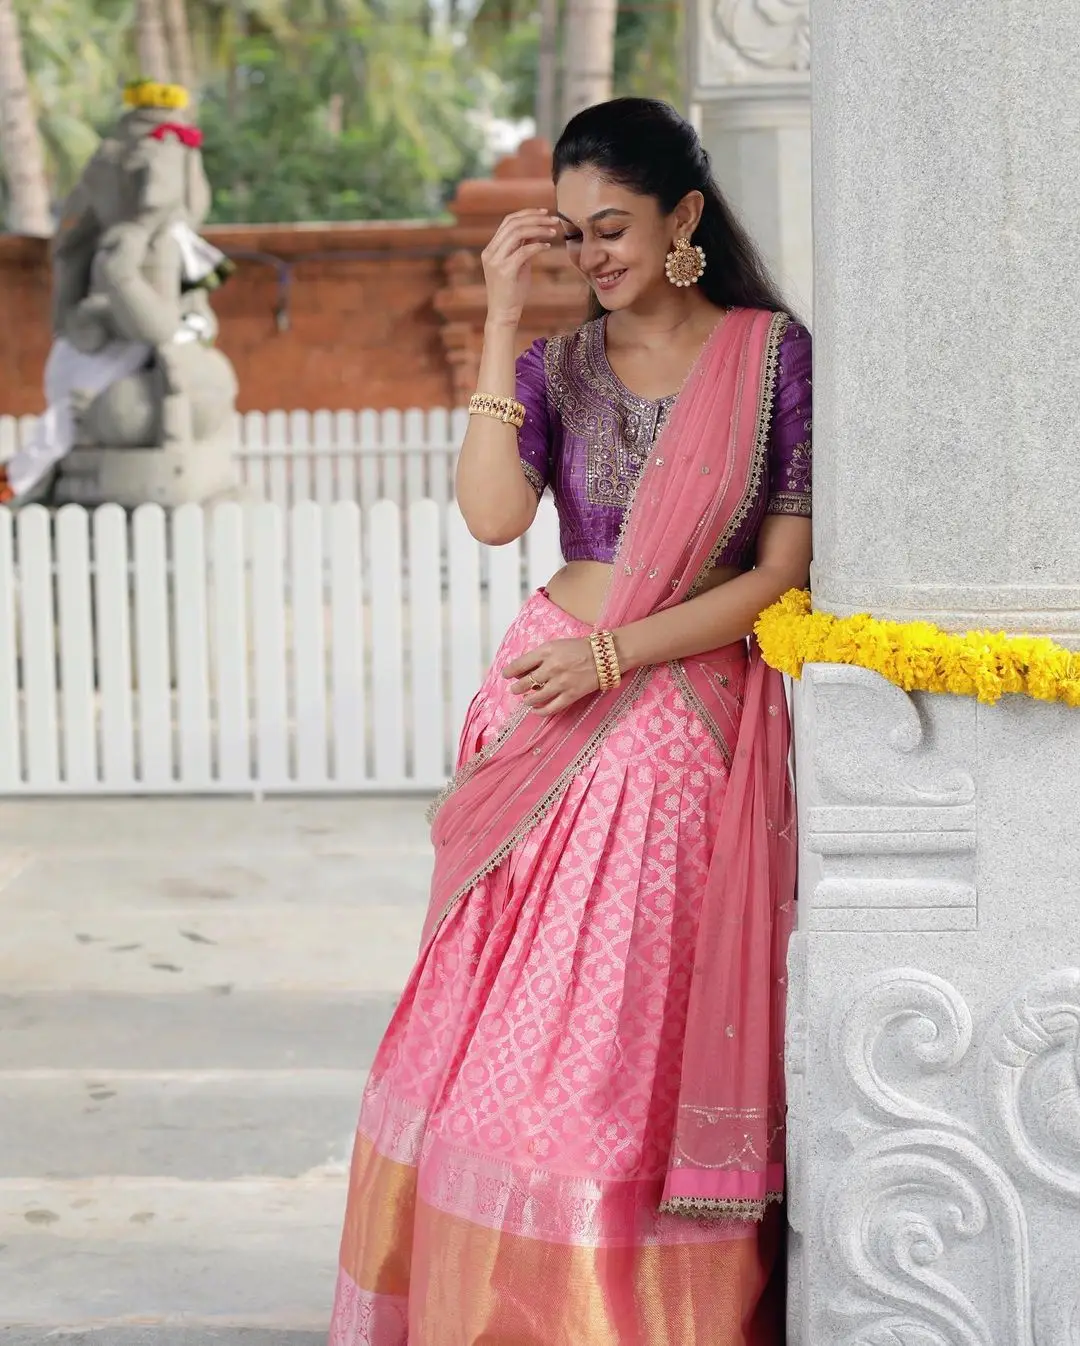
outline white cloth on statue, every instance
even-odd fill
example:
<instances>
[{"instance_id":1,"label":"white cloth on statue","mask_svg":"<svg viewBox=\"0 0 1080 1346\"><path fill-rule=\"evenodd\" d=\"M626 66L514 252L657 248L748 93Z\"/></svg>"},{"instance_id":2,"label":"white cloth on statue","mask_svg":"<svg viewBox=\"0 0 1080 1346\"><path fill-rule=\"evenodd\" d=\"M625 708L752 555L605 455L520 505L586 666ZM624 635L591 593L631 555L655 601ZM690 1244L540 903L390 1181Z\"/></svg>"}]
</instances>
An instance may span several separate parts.
<instances>
[{"instance_id":1,"label":"white cloth on statue","mask_svg":"<svg viewBox=\"0 0 1080 1346\"><path fill-rule=\"evenodd\" d=\"M45 367L44 384L47 408L36 424L28 441L5 465L8 483L16 497L23 496L42 480L52 467L71 451L77 438L72 396L81 392L90 402L115 382L144 368L152 354L152 346L141 342L114 340L95 353L80 352L65 338L57 338L51 350ZM193 312L185 315L173 339L177 345L208 340L211 326L203 314Z\"/></svg>"},{"instance_id":2,"label":"white cloth on statue","mask_svg":"<svg viewBox=\"0 0 1080 1346\"><path fill-rule=\"evenodd\" d=\"M147 343L113 340L95 353L80 352L66 338L57 338L46 362L44 381L47 409L39 419L28 440L5 465L8 482L16 497L24 495L42 480L51 468L73 448L76 440L76 424L72 398L75 393L84 394L91 400L120 379L132 375L145 366L153 350Z\"/></svg>"},{"instance_id":3,"label":"white cloth on statue","mask_svg":"<svg viewBox=\"0 0 1080 1346\"><path fill-rule=\"evenodd\" d=\"M172 225L170 232L179 249L184 282L192 286L198 286L209 276L217 271L228 260L225 254L199 235L184 222L178 221Z\"/></svg>"}]
</instances>

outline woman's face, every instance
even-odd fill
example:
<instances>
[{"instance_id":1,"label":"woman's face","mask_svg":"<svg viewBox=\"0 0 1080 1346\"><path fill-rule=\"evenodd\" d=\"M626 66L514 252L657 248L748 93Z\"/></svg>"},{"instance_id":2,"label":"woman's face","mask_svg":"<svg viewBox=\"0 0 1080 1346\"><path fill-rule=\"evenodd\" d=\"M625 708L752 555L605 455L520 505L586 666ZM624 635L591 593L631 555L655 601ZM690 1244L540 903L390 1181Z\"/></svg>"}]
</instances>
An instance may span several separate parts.
<instances>
[{"instance_id":1,"label":"woman's face","mask_svg":"<svg viewBox=\"0 0 1080 1346\"><path fill-rule=\"evenodd\" d=\"M556 186L557 209L570 259L589 282L604 308L612 311L628 308L667 283L663 264L676 236L689 233L696 224L693 202L688 198L670 215L663 214L656 199L614 184L593 170L586 168L564 171Z\"/></svg>"}]
</instances>

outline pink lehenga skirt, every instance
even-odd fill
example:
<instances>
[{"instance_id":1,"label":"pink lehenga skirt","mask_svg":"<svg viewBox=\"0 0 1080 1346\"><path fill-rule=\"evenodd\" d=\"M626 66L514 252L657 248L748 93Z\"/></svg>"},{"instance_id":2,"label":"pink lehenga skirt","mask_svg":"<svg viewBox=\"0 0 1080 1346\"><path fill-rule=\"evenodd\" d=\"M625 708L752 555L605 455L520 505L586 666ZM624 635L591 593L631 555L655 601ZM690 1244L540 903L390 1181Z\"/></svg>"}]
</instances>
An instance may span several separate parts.
<instances>
[{"instance_id":1,"label":"pink lehenga skirt","mask_svg":"<svg viewBox=\"0 0 1080 1346\"><path fill-rule=\"evenodd\" d=\"M682 1048L699 909L738 720L747 662L735 654L728 677L728 724L706 724L696 712L676 669L661 668L564 795L499 869L479 882L451 911L415 967L373 1064L357 1129L330 1346L776 1346L784 1339L778 1259L783 1217L775 1206L764 1222L702 1221L657 1212L675 1128ZM472 756L503 725L516 703L499 671L508 661L548 640L585 634L587 629L539 593L524 604L471 708L460 744L462 761Z\"/></svg>"}]
</instances>

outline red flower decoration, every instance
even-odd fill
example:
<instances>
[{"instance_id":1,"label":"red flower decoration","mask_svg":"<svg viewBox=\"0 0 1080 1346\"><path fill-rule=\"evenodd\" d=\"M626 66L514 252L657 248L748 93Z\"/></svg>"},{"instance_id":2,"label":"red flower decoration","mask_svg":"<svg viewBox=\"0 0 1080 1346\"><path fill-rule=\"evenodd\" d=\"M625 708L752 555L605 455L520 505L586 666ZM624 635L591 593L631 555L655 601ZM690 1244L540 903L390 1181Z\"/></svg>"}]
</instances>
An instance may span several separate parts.
<instances>
[{"instance_id":1,"label":"red flower decoration","mask_svg":"<svg viewBox=\"0 0 1080 1346\"><path fill-rule=\"evenodd\" d=\"M168 122L158 125L150 134L150 138L163 142L170 134L181 141L187 148L200 149L203 143L203 135L199 129L179 123Z\"/></svg>"}]
</instances>

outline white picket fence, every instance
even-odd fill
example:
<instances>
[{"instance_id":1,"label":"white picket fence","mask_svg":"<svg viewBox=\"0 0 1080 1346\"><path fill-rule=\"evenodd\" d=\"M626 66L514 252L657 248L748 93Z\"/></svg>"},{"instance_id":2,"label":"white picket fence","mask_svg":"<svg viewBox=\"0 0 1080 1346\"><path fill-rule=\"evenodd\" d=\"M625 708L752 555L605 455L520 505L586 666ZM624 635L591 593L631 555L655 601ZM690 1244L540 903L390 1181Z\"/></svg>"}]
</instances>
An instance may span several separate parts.
<instances>
[{"instance_id":1,"label":"white picket fence","mask_svg":"<svg viewBox=\"0 0 1080 1346\"><path fill-rule=\"evenodd\" d=\"M379 500L391 500L403 506L420 499L432 499L444 506L452 500L453 460L466 430L466 411L424 410L250 412L236 417L236 440L241 482L248 497L287 506L311 499L323 505L346 499L370 508ZM0 416L0 462L10 457L32 429L36 418Z\"/></svg>"},{"instance_id":2,"label":"white picket fence","mask_svg":"<svg viewBox=\"0 0 1080 1346\"><path fill-rule=\"evenodd\" d=\"M364 510L355 502L222 505L211 511L190 505L169 514L152 504L127 514L120 507L0 510L0 795L278 793L434 790L448 777L460 724L498 642L528 590L545 583L560 562L555 514L547 502L523 542L491 551L471 539L456 509L433 500L381 501Z\"/></svg>"}]
</instances>

